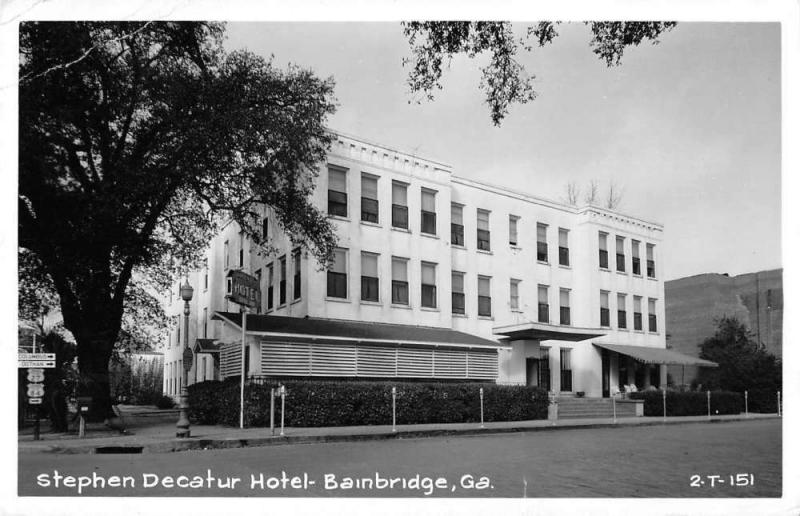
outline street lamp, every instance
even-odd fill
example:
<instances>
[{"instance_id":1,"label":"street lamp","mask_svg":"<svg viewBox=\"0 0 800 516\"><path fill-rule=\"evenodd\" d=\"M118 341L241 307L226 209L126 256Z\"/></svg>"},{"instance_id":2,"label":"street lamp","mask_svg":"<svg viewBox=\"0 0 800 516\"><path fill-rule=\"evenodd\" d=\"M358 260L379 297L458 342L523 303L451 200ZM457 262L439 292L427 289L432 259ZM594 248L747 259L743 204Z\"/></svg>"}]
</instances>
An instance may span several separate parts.
<instances>
[{"instance_id":1,"label":"street lamp","mask_svg":"<svg viewBox=\"0 0 800 516\"><path fill-rule=\"evenodd\" d=\"M187 384L188 378L188 370L191 368L193 355L189 347L189 325L190 303L193 296L193 289L188 282L188 276L185 282L180 288L180 293L181 297L184 301L184 311L185 321L184 328L183 367L181 373L182 383L179 401L180 416L177 425L176 437L181 438L186 438L190 437L190 423L188 417L188 409L189 409Z\"/></svg>"}]
</instances>

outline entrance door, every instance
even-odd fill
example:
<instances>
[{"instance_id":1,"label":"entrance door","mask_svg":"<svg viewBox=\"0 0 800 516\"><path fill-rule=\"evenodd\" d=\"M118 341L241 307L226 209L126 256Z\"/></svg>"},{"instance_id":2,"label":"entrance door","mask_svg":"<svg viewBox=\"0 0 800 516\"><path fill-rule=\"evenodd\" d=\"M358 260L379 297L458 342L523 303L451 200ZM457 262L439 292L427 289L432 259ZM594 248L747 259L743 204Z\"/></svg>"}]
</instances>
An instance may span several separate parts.
<instances>
[{"instance_id":1,"label":"entrance door","mask_svg":"<svg viewBox=\"0 0 800 516\"><path fill-rule=\"evenodd\" d=\"M610 396L610 359L609 352L604 349L601 354L602 364L602 396L606 398Z\"/></svg>"},{"instance_id":2,"label":"entrance door","mask_svg":"<svg viewBox=\"0 0 800 516\"><path fill-rule=\"evenodd\" d=\"M526 358L526 386L539 386L539 359L533 358Z\"/></svg>"}]
</instances>

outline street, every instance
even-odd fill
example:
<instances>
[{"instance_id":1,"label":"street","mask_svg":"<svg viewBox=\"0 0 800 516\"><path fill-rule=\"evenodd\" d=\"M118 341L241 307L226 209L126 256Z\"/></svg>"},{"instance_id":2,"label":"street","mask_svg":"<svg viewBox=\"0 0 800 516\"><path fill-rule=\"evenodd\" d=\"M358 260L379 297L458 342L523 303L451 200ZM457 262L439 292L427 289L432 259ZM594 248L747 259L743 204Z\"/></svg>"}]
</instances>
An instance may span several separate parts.
<instances>
[{"instance_id":1,"label":"street","mask_svg":"<svg viewBox=\"0 0 800 516\"><path fill-rule=\"evenodd\" d=\"M275 446L162 454L74 455L26 453L19 456L19 495L26 496L85 496L233 496L444 497L779 497L781 493L781 419L756 421L545 431L482 436Z\"/></svg>"}]
</instances>

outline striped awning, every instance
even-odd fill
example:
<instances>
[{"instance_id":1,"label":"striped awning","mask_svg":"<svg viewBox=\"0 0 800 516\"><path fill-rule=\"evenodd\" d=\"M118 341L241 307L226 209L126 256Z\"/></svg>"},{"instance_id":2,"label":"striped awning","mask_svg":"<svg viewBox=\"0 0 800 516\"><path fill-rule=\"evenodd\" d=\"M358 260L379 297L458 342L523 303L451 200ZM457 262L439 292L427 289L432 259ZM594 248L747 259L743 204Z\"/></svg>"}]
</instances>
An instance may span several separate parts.
<instances>
[{"instance_id":1,"label":"striped awning","mask_svg":"<svg viewBox=\"0 0 800 516\"><path fill-rule=\"evenodd\" d=\"M616 344L593 343L595 346L625 355L643 363L650 364L687 365L709 367L718 367L717 363L673 351L668 349Z\"/></svg>"}]
</instances>

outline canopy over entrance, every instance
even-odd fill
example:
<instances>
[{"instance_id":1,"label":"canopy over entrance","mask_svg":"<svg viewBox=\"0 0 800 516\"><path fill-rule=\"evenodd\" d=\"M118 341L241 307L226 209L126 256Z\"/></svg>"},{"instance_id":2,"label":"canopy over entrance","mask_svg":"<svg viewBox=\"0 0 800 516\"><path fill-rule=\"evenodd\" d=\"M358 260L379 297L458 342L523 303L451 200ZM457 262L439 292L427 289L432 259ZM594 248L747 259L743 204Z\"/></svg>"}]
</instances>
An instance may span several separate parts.
<instances>
[{"instance_id":1,"label":"canopy over entrance","mask_svg":"<svg viewBox=\"0 0 800 516\"><path fill-rule=\"evenodd\" d=\"M718 363L683 354L667 349L625 345L598 343L593 343L595 346L625 355L643 363L650 364L685 365L690 365L708 367L718 367Z\"/></svg>"},{"instance_id":2,"label":"canopy over entrance","mask_svg":"<svg viewBox=\"0 0 800 516\"><path fill-rule=\"evenodd\" d=\"M528 322L523 323L503 326L497 326L493 328L493 334L507 338L511 340L556 340L577 342L606 335L607 332L599 328L583 328L571 326L555 325L546 323Z\"/></svg>"}]
</instances>

